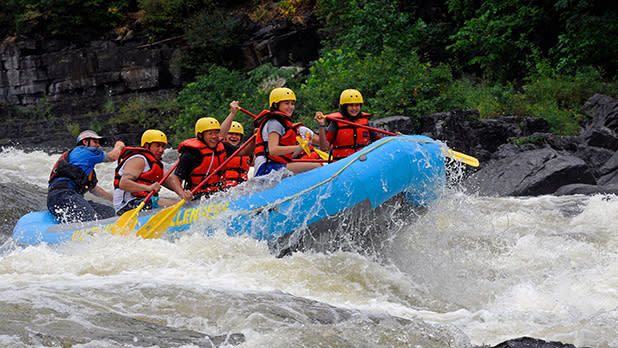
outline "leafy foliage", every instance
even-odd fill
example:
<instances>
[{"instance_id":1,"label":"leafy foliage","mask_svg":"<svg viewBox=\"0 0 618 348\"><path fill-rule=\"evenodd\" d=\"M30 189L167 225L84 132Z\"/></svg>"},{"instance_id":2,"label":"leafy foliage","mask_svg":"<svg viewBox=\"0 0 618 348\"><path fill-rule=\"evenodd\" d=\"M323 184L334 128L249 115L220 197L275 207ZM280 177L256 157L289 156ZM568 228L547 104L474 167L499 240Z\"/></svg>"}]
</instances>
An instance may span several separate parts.
<instances>
[{"instance_id":1,"label":"leafy foliage","mask_svg":"<svg viewBox=\"0 0 618 348\"><path fill-rule=\"evenodd\" d=\"M281 0L275 4L262 1L172 0L0 0L0 34L33 33L49 38L98 37L115 26L123 25L130 12L139 11L139 20L152 40L181 35L185 37L182 66L195 80L180 92L176 101L148 101L136 98L128 102L116 103L110 99L106 107L120 113L120 119L142 125L155 119L163 126L170 126L179 138L190 136L196 119L203 116L226 117L230 100L239 99L243 107L256 113L265 108L270 88L284 85L294 89L298 98L296 113L298 119L311 126L313 113L318 110L328 112L337 110L339 93L345 88L358 88L365 97L364 109L378 117L402 114L417 118L431 112L464 108L476 108L484 118L508 114L540 116L548 120L554 132L561 134L575 134L580 123L579 106L595 92L617 96L618 50L614 37L618 37L618 7L612 2L581 0L447 0L437 3L439 16L422 12L422 3L399 0ZM244 12L271 10L275 16L298 19L301 11L314 6L324 39L320 58L309 68L310 76L299 76L298 71L265 65L250 72L231 71L226 67L238 43L228 21L229 15L241 7ZM239 118L248 130L252 128L251 118L239 114ZM168 117L177 110L178 118ZM447 9L450 18L443 17ZM30 110L20 110L25 116Z\"/></svg>"},{"instance_id":2,"label":"leafy foliage","mask_svg":"<svg viewBox=\"0 0 618 348\"><path fill-rule=\"evenodd\" d=\"M186 42L188 43L187 53L183 63L189 69L198 73L206 73L209 66L212 62L222 65L226 64L225 51L234 45L236 41L232 33L231 23L225 21L225 15L211 3L205 8L200 11L193 17L191 21L187 21L184 26Z\"/></svg>"},{"instance_id":3,"label":"leafy foliage","mask_svg":"<svg viewBox=\"0 0 618 348\"><path fill-rule=\"evenodd\" d=\"M187 19L192 17L202 9L211 5L211 0L138 0L139 8L143 11L140 20L148 29L154 38L161 38L167 36L182 34L184 32L183 28Z\"/></svg>"},{"instance_id":4,"label":"leafy foliage","mask_svg":"<svg viewBox=\"0 0 618 348\"><path fill-rule=\"evenodd\" d=\"M618 47L614 39L618 36L618 12L615 5L613 11L605 9L595 8L594 2L582 0L561 0L556 2L555 6L563 22L564 31L558 37L558 42L550 52L552 58L555 62L556 71L562 73L573 73L579 70L583 66L589 65L604 71L608 76L616 78L618 73Z\"/></svg>"},{"instance_id":5,"label":"leafy foliage","mask_svg":"<svg viewBox=\"0 0 618 348\"><path fill-rule=\"evenodd\" d=\"M112 102L112 99L108 99L109 103L105 106L108 108L105 112L114 112L115 116L109 122L127 124L142 129L147 129L155 127L162 130L167 133L167 129L173 124L173 115L178 114L178 109L174 95L164 95L157 97L148 97L141 95L135 95L122 101Z\"/></svg>"},{"instance_id":6,"label":"leafy foliage","mask_svg":"<svg viewBox=\"0 0 618 348\"><path fill-rule=\"evenodd\" d=\"M352 88L360 90L364 97L364 107L379 117L394 115L407 115L418 118L425 114L451 107L458 107L460 102L455 95L447 93L452 80L449 67L442 65L432 68L430 63L422 63L413 51L403 56L393 49L387 48L378 55L369 54L363 57L354 52L344 52L338 49L325 53L311 69L311 76L303 86L301 93L307 105L304 109L310 109L327 111L338 109L338 97L342 90Z\"/></svg>"},{"instance_id":7,"label":"leafy foliage","mask_svg":"<svg viewBox=\"0 0 618 348\"><path fill-rule=\"evenodd\" d=\"M15 23L15 30L19 32L42 32L54 38L74 38L81 35L85 38L89 34L95 34L112 28L123 20L123 13L128 5L128 0L117 0L113 1L101 0L8 0L7 8Z\"/></svg>"},{"instance_id":8,"label":"leafy foliage","mask_svg":"<svg viewBox=\"0 0 618 348\"><path fill-rule=\"evenodd\" d=\"M268 94L272 88L283 85L294 75L295 70L275 68L269 65L265 65L248 73L231 71L224 67L211 65L206 74L198 76L194 82L188 84L178 95L177 102L180 112L172 127L177 138L182 139L193 136L195 122L202 117L214 117L221 121L229 114L229 103L233 100L238 100L241 107L255 114L268 107ZM235 119L243 124L246 131L253 130L252 118L239 112Z\"/></svg>"},{"instance_id":9,"label":"leafy foliage","mask_svg":"<svg viewBox=\"0 0 618 348\"><path fill-rule=\"evenodd\" d=\"M540 63L535 72L531 73L526 82L521 89L516 88L510 83L488 85L487 82L477 83L467 80L459 80L455 82L452 89L461 91L464 98L463 105L467 108L478 109L482 118L490 118L501 115L536 116L547 120L553 133L567 135L575 135L579 131L580 123L583 119L579 111L582 104L595 93L601 93L617 97L618 83L606 81L602 78L599 71L591 68L573 75L555 73L544 64Z\"/></svg>"},{"instance_id":10,"label":"leafy foliage","mask_svg":"<svg viewBox=\"0 0 618 348\"><path fill-rule=\"evenodd\" d=\"M608 78L616 77L618 61L606 57L615 57L618 51L613 38L618 35L618 7L598 1L580 0L484 0L480 1L464 0L447 0L449 11L458 22L463 24L452 38L453 42L449 47L463 62L468 67L492 80L509 81L523 78L530 67L534 65L535 57L539 55L551 59L553 68L560 73L574 73L582 67L591 66L602 71Z\"/></svg>"},{"instance_id":11,"label":"leafy foliage","mask_svg":"<svg viewBox=\"0 0 618 348\"><path fill-rule=\"evenodd\" d=\"M319 0L318 13L326 23L331 37L330 43L332 48L342 46L347 49L365 53L377 53L384 47L397 47L404 51L411 51L413 44L409 38L414 36L408 34L411 28L409 14L398 12L397 1L387 0L361 1L354 0L343 2L336 0Z\"/></svg>"},{"instance_id":12,"label":"leafy foliage","mask_svg":"<svg viewBox=\"0 0 618 348\"><path fill-rule=\"evenodd\" d=\"M508 81L521 76L520 71L524 70L534 49L541 49L541 43L535 40L535 31L545 28L551 21L552 7L550 1L523 0L485 0L477 11L477 15L465 21L463 25L456 34L450 37L455 41L449 48L463 57L468 57L467 65L478 66L488 78Z\"/></svg>"}]
</instances>

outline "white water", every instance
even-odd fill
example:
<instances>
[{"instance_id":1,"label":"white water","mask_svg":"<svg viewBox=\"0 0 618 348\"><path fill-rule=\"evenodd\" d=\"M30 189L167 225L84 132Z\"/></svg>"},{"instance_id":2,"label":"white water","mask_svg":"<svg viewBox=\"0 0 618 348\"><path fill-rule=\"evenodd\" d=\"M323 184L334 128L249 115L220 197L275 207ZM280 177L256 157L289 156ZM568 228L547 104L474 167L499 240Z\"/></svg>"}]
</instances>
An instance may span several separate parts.
<instances>
[{"instance_id":1,"label":"white water","mask_svg":"<svg viewBox=\"0 0 618 348\"><path fill-rule=\"evenodd\" d=\"M230 238L223 234L205 237L196 229L174 241L98 235L83 241L56 246L43 245L5 251L0 257L0 346L76 345L85 347L116 346L200 346L199 339L188 339L197 333L215 336L239 333L245 336L241 347L316 347L320 346L389 347L462 347L485 344L493 345L508 339L525 336L589 347L618 347L618 199L614 196L583 196L520 198L485 198L451 189L422 216L400 222L385 261L355 253L341 252L326 254L306 252L279 259L270 254L267 244L247 238ZM30 185L34 182L44 189L50 169L58 156L37 152L26 153L6 148L0 154L0 184ZM113 164L101 164L96 169L103 187L111 191Z\"/></svg>"}]
</instances>

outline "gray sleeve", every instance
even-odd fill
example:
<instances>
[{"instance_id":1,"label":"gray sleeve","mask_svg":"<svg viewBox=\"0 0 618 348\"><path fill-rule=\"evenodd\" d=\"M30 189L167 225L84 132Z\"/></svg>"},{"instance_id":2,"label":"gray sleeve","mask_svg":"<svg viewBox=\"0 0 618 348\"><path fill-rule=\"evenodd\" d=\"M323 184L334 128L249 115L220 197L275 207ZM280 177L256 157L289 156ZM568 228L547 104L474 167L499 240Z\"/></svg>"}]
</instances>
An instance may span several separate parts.
<instances>
[{"instance_id":1,"label":"gray sleeve","mask_svg":"<svg viewBox=\"0 0 618 348\"><path fill-rule=\"evenodd\" d=\"M285 134L285 129L281 123L276 120L271 120L267 121L262 130L262 139L267 140L269 134L274 132L282 136Z\"/></svg>"}]
</instances>

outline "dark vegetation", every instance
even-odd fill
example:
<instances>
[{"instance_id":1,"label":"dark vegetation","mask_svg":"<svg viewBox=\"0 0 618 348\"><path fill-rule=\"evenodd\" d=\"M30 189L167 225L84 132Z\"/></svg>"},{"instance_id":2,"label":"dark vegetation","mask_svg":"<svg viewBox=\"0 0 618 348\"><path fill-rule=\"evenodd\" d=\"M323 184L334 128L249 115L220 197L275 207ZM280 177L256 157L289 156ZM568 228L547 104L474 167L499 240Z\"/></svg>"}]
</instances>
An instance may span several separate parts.
<instances>
[{"instance_id":1,"label":"dark vegetation","mask_svg":"<svg viewBox=\"0 0 618 348\"><path fill-rule=\"evenodd\" d=\"M230 100L238 99L243 107L256 113L266 107L268 90L283 83L296 91L298 99L296 117L313 126L312 115L317 110L327 112L336 111L339 92L346 88L358 88L365 97L365 109L376 116L407 115L414 120L425 114L456 109L479 109L482 119L500 115L539 116L549 121L553 133L560 134L575 134L583 120L578 110L586 99L597 92L617 97L618 58L618 2L597 0L440 0L436 1L358 0L281 0L277 2L252 0L0 0L0 35L7 37L22 35L87 41L117 32L129 23L139 23L152 41L183 35L188 53L182 64L191 81L174 99L136 99L124 105L109 105L107 111L120 112L120 117L142 124L154 110L163 110L160 118L169 133L179 138L189 136L196 118L207 115L223 118ZM242 38L233 31L228 18L236 14L247 14L253 21L264 22L278 17L301 22L309 11L317 16L323 41L320 58L307 69L300 69L263 66L251 71L235 70L226 58L226 49L239 43ZM239 116L240 120L251 130L250 117Z\"/></svg>"}]
</instances>

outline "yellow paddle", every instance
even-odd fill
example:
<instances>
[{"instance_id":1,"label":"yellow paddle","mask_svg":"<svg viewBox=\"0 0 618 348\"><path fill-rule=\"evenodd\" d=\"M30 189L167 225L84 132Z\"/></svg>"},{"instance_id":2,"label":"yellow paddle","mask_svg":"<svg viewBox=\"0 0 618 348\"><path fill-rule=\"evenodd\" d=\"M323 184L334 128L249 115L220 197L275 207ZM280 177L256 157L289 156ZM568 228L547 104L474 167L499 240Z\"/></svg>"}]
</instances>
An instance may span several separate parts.
<instances>
[{"instance_id":1,"label":"yellow paddle","mask_svg":"<svg viewBox=\"0 0 618 348\"><path fill-rule=\"evenodd\" d=\"M475 157L459 152L453 150L449 148L442 148L443 153L446 151L451 158L474 167L478 167L479 165L479 161Z\"/></svg>"},{"instance_id":2,"label":"yellow paddle","mask_svg":"<svg viewBox=\"0 0 618 348\"><path fill-rule=\"evenodd\" d=\"M472 156L468 155L450 149L444 150L443 148L443 153L453 159L474 167L479 167L479 160ZM324 118L328 119L335 122L338 122L378 132L389 135L394 136L398 135L398 134L391 132L368 126L360 124L339 118L326 115Z\"/></svg>"},{"instance_id":3,"label":"yellow paddle","mask_svg":"<svg viewBox=\"0 0 618 348\"><path fill-rule=\"evenodd\" d=\"M323 151L314 148L312 149L309 146L309 141L297 135L296 139L299 144L308 156L309 155L310 155L312 150L317 153L321 159L328 160L329 156L329 154Z\"/></svg>"},{"instance_id":4,"label":"yellow paddle","mask_svg":"<svg viewBox=\"0 0 618 348\"><path fill-rule=\"evenodd\" d=\"M137 232L137 235L145 239L152 238L159 238L168 227L178 211L185 202L184 198L181 201L170 207L166 208L150 218ZM193 194L198 190L213 176L222 169L242 150L249 145L252 140L257 136L253 135L230 156L199 183L191 192Z\"/></svg>"},{"instance_id":5,"label":"yellow paddle","mask_svg":"<svg viewBox=\"0 0 618 348\"><path fill-rule=\"evenodd\" d=\"M139 212L144 207L146 202L152 197L155 192L151 191L137 207L122 214L118 220L112 226L112 235L128 235L135 227L137 223L137 216ZM177 161L171 169L167 173L158 183L162 185L172 172L177 166L179 162Z\"/></svg>"}]
</instances>

